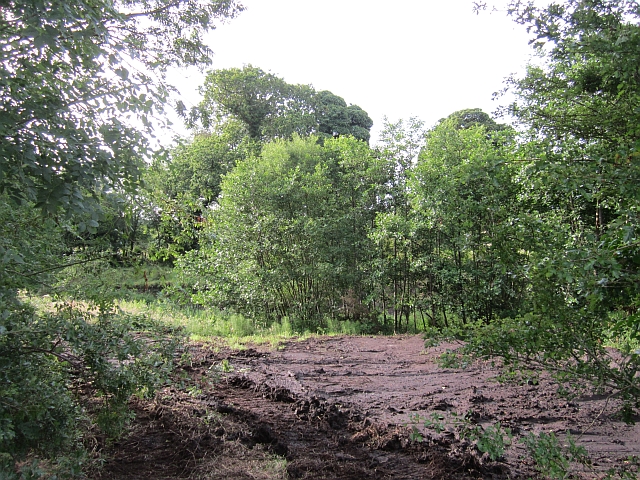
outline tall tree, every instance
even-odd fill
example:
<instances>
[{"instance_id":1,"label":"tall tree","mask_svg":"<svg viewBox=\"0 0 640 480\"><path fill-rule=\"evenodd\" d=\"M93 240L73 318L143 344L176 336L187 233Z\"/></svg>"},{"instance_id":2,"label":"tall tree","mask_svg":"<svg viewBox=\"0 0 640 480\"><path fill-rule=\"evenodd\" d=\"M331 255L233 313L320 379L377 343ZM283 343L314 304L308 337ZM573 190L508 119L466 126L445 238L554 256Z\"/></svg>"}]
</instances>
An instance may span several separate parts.
<instances>
[{"instance_id":1,"label":"tall tree","mask_svg":"<svg viewBox=\"0 0 640 480\"><path fill-rule=\"evenodd\" d=\"M293 134L303 135L318 134L330 137L336 135L352 135L359 139L368 141L373 123L364 110L354 105L347 105L344 99L327 91L316 92L310 85L291 85L275 75L253 66L247 65L241 69L237 68L210 71L202 88L204 97L199 106L193 109L189 122L193 127L199 122L203 127L208 128L229 118L234 118L244 124L248 134L253 140L267 141L279 138L291 138Z\"/></svg>"},{"instance_id":2,"label":"tall tree","mask_svg":"<svg viewBox=\"0 0 640 480\"><path fill-rule=\"evenodd\" d=\"M466 109L454 112L445 119L441 119L439 123L442 123L446 121L458 129L467 129L476 126L484 126L488 132L499 131L509 128L508 126L496 122L490 115L478 108Z\"/></svg>"},{"instance_id":3,"label":"tall tree","mask_svg":"<svg viewBox=\"0 0 640 480\"><path fill-rule=\"evenodd\" d=\"M521 253L520 244L512 232L513 218L517 217L516 207L517 189L514 180L514 169L509 164L509 143L499 144L499 134L490 135L485 125L472 125L460 129L460 116L456 113L439 123L427 136L426 146L422 153L410 188L415 210L416 243L420 244L418 263L423 266L425 292L424 303L430 313L432 323L443 321L447 325L447 315L456 317L464 323L481 320L488 323L497 318L518 312L525 292L521 274L525 260Z\"/></svg>"},{"instance_id":4,"label":"tall tree","mask_svg":"<svg viewBox=\"0 0 640 480\"><path fill-rule=\"evenodd\" d=\"M370 138L370 130L373 125L373 122L365 111L355 105L347 105L344 99L328 91L321 91L314 94L313 98L314 110L317 123L317 132L326 136L351 135L358 139L368 142Z\"/></svg>"},{"instance_id":5,"label":"tall tree","mask_svg":"<svg viewBox=\"0 0 640 480\"><path fill-rule=\"evenodd\" d=\"M633 347L639 339L640 245L638 240L640 197L640 163L637 158L640 145L640 76L637 69L640 59L640 9L637 2L624 0L568 0L539 7L533 2L513 2L510 13L533 34L533 42L545 62L529 67L526 76L509 81L517 99L509 110L528 130L528 143L522 148L527 160L522 174L527 212L521 218L531 233L543 241L531 243L532 260L529 276L533 286L533 302L530 316L504 330L509 341L500 345L506 358L537 361L549 368L589 379L612 388L626 400L626 409L629 414L640 397L640 358ZM623 357L614 359L603 346L611 336L618 339Z\"/></svg>"},{"instance_id":6,"label":"tall tree","mask_svg":"<svg viewBox=\"0 0 640 480\"><path fill-rule=\"evenodd\" d=\"M201 38L212 27L215 20L233 17L242 8L233 0L215 0L210 2L157 0L124 2L84 1L75 2L11 0L0 9L0 136L0 192L8 192L14 199L34 201L41 208L53 213L59 206L82 212L90 200L86 193L102 187L132 187L139 175L136 161L147 149L144 137L128 118L134 118L148 126L152 116L162 111L171 88L163 80L167 67L208 63L210 51Z\"/></svg>"},{"instance_id":7,"label":"tall tree","mask_svg":"<svg viewBox=\"0 0 640 480\"><path fill-rule=\"evenodd\" d=\"M307 134L315 122L311 109L310 101L312 90L309 86L287 84L284 80L259 68L248 65L241 69L235 68L210 71L201 90L204 95L202 102L192 113L192 123L197 119L206 128L229 117L239 120L246 127L248 135L255 140L270 138L287 137L294 133ZM290 115L295 117L295 122L288 122Z\"/></svg>"},{"instance_id":8,"label":"tall tree","mask_svg":"<svg viewBox=\"0 0 640 480\"><path fill-rule=\"evenodd\" d=\"M62 228L97 231L96 201L102 191L134 190L139 178L139 163L149 147L139 126L149 127L169 97L170 88L163 79L167 67L208 63L210 51L201 39L217 20L233 17L241 8L234 0L206 1L159 0L107 1L34 1L8 0L0 9L0 254L0 476L14 478L15 462L27 455L56 455L76 446L79 417L86 414L70 386L82 384L101 396L105 403L95 419L106 429L125 422L128 396L144 387L152 390L172 361L166 336L158 339L157 349L132 334L129 320L115 313L104 295L92 298L95 309L78 309L67 303L55 311L38 312L17 294L37 286L51 290L51 273L75 261L73 256L62 256Z\"/></svg>"},{"instance_id":9,"label":"tall tree","mask_svg":"<svg viewBox=\"0 0 640 480\"><path fill-rule=\"evenodd\" d=\"M166 154L157 156L151 165L144 171L147 226L152 236L148 252L151 259L172 262L175 257L198 246L199 229L205 210L211 207L218 199L222 177L233 169L237 163L259 152L260 148L259 144L246 135L245 129L241 122L229 119L208 132L196 134L193 138L184 141Z\"/></svg>"},{"instance_id":10,"label":"tall tree","mask_svg":"<svg viewBox=\"0 0 640 480\"><path fill-rule=\"evenodd\" d=\"M208 244L179 260L179 265L186 281L197 290L196 301L234 309L257 318L278 319L287 316L300 328L316 328L326 315L351 315L360 311L366 297L365 287L367 256L372 250L366 233L373 220L377 200L378 162L366 144L351 138L330 139L323 146L312 136L307 138L295 137L290 141L277 141L265 145L260 156L239 163L235 170L224 178L218 208L212 212L205 228Z\"/></svg>"},{"instance_id":11,"label":"tall tree","mask_svg":"<svg viewBox=\"0 0 640 480\"><path fill-rule=\"evenodd\" d=\"M416 282L414 249L415 245L412 238L414 211L410 203L409 180L412 176L420 151L425 147L425 134L424 123L415 117L405 121L401 120L391 124L386 118L377 148L383 160L388 178L383 203L383 209L376 216L375 228L370 233L377 243L376 266L374 272L377 297L382 308L383 320L386 324L388 311L393 311L393 327L395 332L400 330L403 315L408 328L411 313L415 316L418 308L417 301L419 286Z\"/></svg>"}]
</instances>

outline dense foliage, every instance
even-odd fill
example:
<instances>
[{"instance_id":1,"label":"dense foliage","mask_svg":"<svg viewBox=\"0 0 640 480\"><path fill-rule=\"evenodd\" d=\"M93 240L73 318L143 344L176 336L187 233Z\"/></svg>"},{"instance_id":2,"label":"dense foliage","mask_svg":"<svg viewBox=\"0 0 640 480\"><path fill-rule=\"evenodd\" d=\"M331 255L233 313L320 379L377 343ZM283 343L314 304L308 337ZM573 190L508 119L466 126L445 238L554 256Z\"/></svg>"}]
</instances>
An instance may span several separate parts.
<instances>
[{"instance_id":1,"label":"dense foliage","mask_svg":"<svg viewBox=\"0 0 640 480\"><path fill-rule=\"evenodd\" d=\"M162 79L168 65L207 63L209 51L200 40L214 19L231 18L242 8L233 1L9 3L0 10L0 264L0 476L27 455L53 456L72 450L84 425L94 422L113 435L127 418L125 407L130 395L151 393L171 367L175 335L142 318L127 316L114 307L115 293L102 287L103 268L149 262L175 268L177 280L162 292L175 302L225 312L262 327L286 322L296 331L319 331L338 322L359 322L364 332L426 331L430 336L453 335L466 340L467 350L479 356L500 356L513 368L546 368L575 387L586 381L622 397L629 420L640 402L640 274L639 211L640 9L635 1L568 0L543 7L516 1L509 13L529 28L541 60L522 77L507 81L517 100L507 108L516 124L503 125L479 109L458 110L428 129L416 118L383 125L377 146L368 146L372 121L363 110L332 93L294 84L253 66L208 72L198 107L183 114L197 131L169 152L154 154L149 163L145 127L169 100L170 89ZM37 309L28 297L46 292L55 301ZM101 400L89 404L81 391Z\"/></svg>"},{"instance_id":2,"label":"dense foliage","mask_svg":"<svg viewBox=\"0 0 640 480\"><path fill-rule=\"evenodd\" d=\"M507 82L518 99L509 108L520 132L475 109L456 112L425 133L417 120L386 125L376 150L359 147L361 184L354 189L347 171L336 170L341 181L334 180L335 160L325 149L345 148L346 144L315 145L308 140L303 155L300 140L267 144L262 152L240 164L221 184L221 199L209 216L206 248L192 252L179 262L193 301L242 312L264 322L290 316L303 328L322 327L324 317L350 319L357 305L358 317L375 329L400 331L410 328L454 332L469 340L469 349L480 355L500 355L514 366L542 366L567 378L588 380L610 388L625 399L628 414L640 395L636 378L638 367L638 208L637 133L638 89L638 6L635 2L574 0L542 7L514 1L509 12L532 33L542 61L530 67L525 77ZM286 110L270 107L259 115L260 139L289 138L291 132L309 133L315 112L308 104L296 109L298 130L289 128L283 135L266 135L264 125L283 125L292 119ZM361 219L349 230L343 205L360 212ZM278 78L264 74L262 78L284 91ZM295 105L301 94L277 105ZM619 346L615 361L606 346ZM233 71L235 79L254 70ZM270 101L287 96L264 95Z\"/></svg>"},{"instance_id":3,"label":"dense foliage","mask_svg":"<svg viewBox=\"0 0 640 480\"><path fill-rule=\"evenodd\" d=\"M198 120L204 129L232 118L239 121L245 126L248 135L252 140L265 141L281 138L291 138L293 134L303 135L316 134L330 137L340 135L350 135L368 142L373 123L366 112L356 105L349 105L340 97L328 91L316 92L310 85L290 85L280 78L259 68L248 65L241 69L235 68L210 71L202 88L204 98L198 107L193 109L190 116L190 124L195 125Z\"/></svg>"},{"instance_id":4,"label":"dense foliage","mask_svg":"<svg viewBox=\"0 0 640 480\"><path fill-rule=\"evenodd\" d=\"M322 323L324 315L361 309L364 285L373 248L367 237L367 230L374 220L383 178L381 163L365 144L350 138L332 139L319 146L316 137L296 138L289 142L280 141L266 145L258 158L251 157L238 164L222 183L222 195L216 208L208 217L203 233L207 243L180 261L182 271L198 289L197 301L203 304L229 308L254 317L272 320L288 316L300 321L300 327L311 328Z\"/></svg>"},{"instance_id":5,"label":"dense foliage","mask_svg":"<svg viewBox=\"0 0 640 480\"><path fill-rule=\"evenodd\" d=\"M516 20L528 26L546 61L540 66L530 67L525 78L509 81L518 98L509 110L528 130L521 151L525 162L520 175L524 201L521 219L529 233L526 248L531 258L526 275L532 286L532 303L523 313L527 316L517 320L519 328L508 325L505 331L513 332L499 348L501 354L527 361L535 359L545 367L588 377L603 386L612 387L628 401L628 414L639 397L637 374L640 364L638 353L640 254L638 239L638 171L640 78L638 70L640 8L636 2L617 0L609 1L571 0L542 8L517 3L511 11ZM617 341L623 357L615 359L605 347L608 340Z\"/></svg>"},{"instance_id":6,"label":"dense foliage","mask_svg":"<svg viewBox=\"0 0 640 480\"><path fill-rule=\"evenodd\" d=\"M131 251L136 241L141 211L136 210L134 192L139 182L144 156L148 154L147 128L169 100L170 87L163 80L167 67L208 63L210 51L201 40L216 19L232 18L241 8L233 0L209 1L80 1L76 2L8 0L0 9L0 470L1 478L14 478L14 463L27 456L61 457L77 448L83 431L96 422L107 435L115 435L127 420L126 405L132 393L152 393L171 367L175 337L158 334L157 327L141 319L133 319L117 311L108 292L85 288L78 292L64 291L64 267L85 264L98 254L104 257ZM52 302L43 308L34 308L29 295L48 293ZM85 405L88 394L98 400Z\"/></svg>"},{"instance_id":7,"label":"dense foliage","mask_svg":"<svg viewBox=\"0 0 640 480\"><path fill-rule=\"evenodd\" d=\"M54 214L59 205L78 211L85 211L87 191L94 192L97 188L132 187L138 179L138 159L147 147L143 135L129 120L133 116L148 126L152 115L161 111L168 98L168 85L160 80L167 67L209 62L210 51L202 42L202 35L210 28L213 19L233 16L238 8L232 0L208 2L165 2L161 0L150 2L37 2L10 0L0 10L0 109L3 113L0 123L0 158L1 166L0 189L16 199L34 201L40 207Z\"/></svg>"}]
</instances>

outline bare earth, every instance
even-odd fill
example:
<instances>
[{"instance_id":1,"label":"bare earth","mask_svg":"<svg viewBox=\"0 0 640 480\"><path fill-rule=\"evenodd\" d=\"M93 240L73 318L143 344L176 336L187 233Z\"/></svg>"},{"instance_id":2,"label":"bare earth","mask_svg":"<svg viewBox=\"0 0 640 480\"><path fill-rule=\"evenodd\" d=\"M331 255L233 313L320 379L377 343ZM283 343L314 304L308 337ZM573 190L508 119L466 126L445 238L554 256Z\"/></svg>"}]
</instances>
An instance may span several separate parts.
<instances>
[{"instance_id":1,"label":"bare earth","mask_svg":"<svg viewBox=\"0 0 640 480\"><path fill-rule=\"evenodd\" d=\"M501 370L489 363L476 362L463 369L439 368L437 358L454 344L444 345L426 351L421 336L350 337L318 337L299 342L293 340L276 352L261 348L236 351L204 344L190 347L191 363L183 369L173 385L160 392L154 401L137 400L131 404L138 415L129 434L113 445L98 439L95 447L109 460L92 478L109 479L159 479L179 478L202 479L397 479L536 478L535 470L518 438L530 433L555 432L562 440L568 431L589 451L593 462L591 469L576 468L573 478L603 478L605 470L624 467L636 472L627 457L640 454L640 426L628 426L617 417L617 403L605 394L568 400L557 394L558 386L544 377L532 382L504 384L495 381ZM439 434L410 420L415 413L427 418L435 412L447 416L454 412L484 427L500 422L515 434L514 441L502 459L494 462L450 429ZM423 441L410 440L413 425L423 433Z\"/></svg>"}]
</instances>

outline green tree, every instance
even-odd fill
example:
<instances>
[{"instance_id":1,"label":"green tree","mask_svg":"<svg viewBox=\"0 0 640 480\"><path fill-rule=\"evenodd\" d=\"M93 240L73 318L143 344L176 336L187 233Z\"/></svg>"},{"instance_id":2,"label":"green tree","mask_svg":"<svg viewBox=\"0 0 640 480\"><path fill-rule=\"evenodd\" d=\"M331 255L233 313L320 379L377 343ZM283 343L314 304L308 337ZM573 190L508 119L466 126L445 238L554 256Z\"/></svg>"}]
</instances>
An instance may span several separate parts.
<instances>
[{"instance_id":1,"label":"green tree","mask_svg":"<svg viewBox=\"0 0 640 480\"><path fill-rule=\"evenodd\" d=\"M278 141L265 145L260 156L239 163L234 171L224 177L218 208L210 214L205 231L209 244L188 254L178 262L186 282L197 290L195 301L233 309L260 319L270 320L289 316L299 328L316 328L326 315L352 315L363 310L362 304L366 294L363 282L367 275L362 272L369 263L362 259L371 251L366 232L375 215L377 162L366 144L347 137L328 141L322 147L314 136L306 138L295 137L290 141Z\"/></svg>"},{"instance_id":2,"label":"green tree","mask_svg":"<svg viewBox=\"0 0 640 480\"><path fill-rule=\"evenodd\" d=\"M240 121L245 127L250 138L256 141L267 141L279 138L291 138L293 134L303 135L320 134L330 137L336 135L352 135L359 139L368 141L373 122L360 106L348 105L342 98L327 91L316 92L310 85L291 85L275 75L247 64L243 69L235 68L210 71L206 78L202 90L204 97L201 103L191 112L190 123L193 127L199 122L205 129L225 121L230 118Z\"/></svg>"},{"instance_id":3,"label":"green tree","mask_svg":"<svg viewBox=\"0 0 640 480\"><path fill-rule=\"evenodd\" d=\"M387 311L393 311L393 331L400 331L403 315L408 329L411 313L413 316L415 329L416 314L419 310L418 298L421 287L417 281L416 272L415 244L413 236L414 212L410 202L409 182L419 154L425 144L425 131L423 122L415 118L411 118L406 122L402 120L392 123L385 119L385 124L380 136L380 141L377 148L384 163L387 180L385 184L383 207L376 217L375 226L370 235L377 245L374 274L375 293L383 315L383 322L387 324Z\"/></svg>"},{"instance_id":4,"label":"green tree","mask_svg":"<svg viewBox=\"0 0 640 480\"><path fill-rule=\"evenodd\" d=\"M126 420L126 404L132 392L151 392L172 363L171 339L156 336L146 323L148 342L131 333L131 319L116 313L104 293L84 292L90 308L81 310L62 298L56 311L36 311L21 295L40 288L55 294L53 272L87 259L61 242L65 231L98 233L100 194L133 191L138 182L142 157L149 151L145 136L134 124L150 127L153 116L161 113L171 89L163 80L167 67L207 63L210 51L201 40L216 19L231 18L242 8L232 0L206 2L174 1L78 2L9 0L0 7L0 373L0 476L13 475L14 463L28 454L49 456L67 452L77 443L81 406L71 386L84 385L104 401L93 417L110 435Z\"/></svg>"},{"instance_id":5,"label":"green tree","mask_svg":"<svg viewBox=\"0 0 640 480\"><path fill-rule=\"evenodd\" d=\"M92 197L86 193L105 188L129 188L134 186L139 176L137 159L147 151L144 137L126 118L132 116L148 126L151 116L161 112L169 94L169 86L161 80L168 66L208 63L210 51L201 40L215 19L231 17L240 9L233 0L206 2L169 1L137 2L27 2L16 0L5 4L0 12L0 139L0 192L7 192L13 199L32 201L47 212L55 212L59 206L78 212L85 210Z\"/></svg>"},{"instance_id":6,"label":"green tree","mask_svg":"<svg viewBox=\"0 0 640 480\"><path fill-rule=\"evenodd\" d=\"M145 184L152 190L167 198L174 199L182 194L193 200L200 199L205 207L218 199L222 177L233 169L238 162L258 152L258 147L246 135L240 122L228 121L219 126L216 130L206 133L197 133L191 139L185 140L170 151L168 155L157 157L145 174Z\"/></svg>"},{"instance_id":7,"label":"green tree","mask_svg":"<svg viewBox=\"0 0 640 480\"><path fill-rule=\"evenodd\" d=\"M365 111L355 105L347 105L344 99L328 91L321 91L313 94L313 101L315 117L317 122L317 132L326 136L350 135L365 142L369 142L370 136L370 130L373 125L373 122Z\"/></svg>"},{"instance_id":8,"label":"green tree","mask_svg":"<svg viewBox=\"0 0 640 480\"><path fill-rule=\"evenodd\" d=\"M310 101L313 91L310 86L288 84L282 79L259 68L248 65L241 69L235 68L210 71L201 90L204 96L200 104L192 113L192 124L198 119L205 129L230 117L239 120L245 127L249 136L255 140L291 137L292 133L309 134L315 123Z\"/></svg>"},{"instance_id":9,"label":"green tree","mask_svg":"<svg viewBox=\"0 0 640 480\"><path fill-rule=\"evenodd\" d=\"M222 177L233 169L237 163L259 151L259 145L248 136L240 122L229 120L211 132L197 134L191 139L185 141L170 151L168 155L158 156L144 172L145 188L145 204L146 226L151 236L148 252L151 259L172 262L179 255L198 247L200 228L205 211L217 201Z\"/></svg>"},{"instance_id":10,"label":"green tree","mask_svg":"<svg viewBox=\"0 0 640 480\"><path fill-rule=\"evenodd\" d=\"M458 129L467 129L476 126L484 126L487 132L501 131L510 128L503 124L499 124L488 114L480 109L475 108L473 109L466 109L454 112L445 119L441 119L439 123L448 122Z\"/></svg>"},{"instance_id":11,"label":"green tree","mask_svg":"<svg viewBox=\"0 0 640 480\"><path fill-rule=\"evenodd\" d=\"M638 353L640 246L637 236L640 199L637 186L640 179L639 146L640 78L638 71L640 48L639 10L637 2L618 0L570 0L538 8L534 3L514 2L510 11L517 21L528 27L544 63L529 68L525 77L508 82L518 98L509 111L528 129L528 142L522 150L526 163L521 174L526 212L521 218L536 241L531 242L531 261L528 275L532 286L532 307L529 315L507 324L500 334L507 340L498 347L489 340L484 351L499 351L508 359L542 364L546 368L612 388L624 399L626 412L630 414L640 395L637 372L640 366ZM614 359L604 345L612 338L619 346L623 357Z\"/></svg>"},{"instance_id":12,"label":"green tree","mask_svg":"<svg viewBox=\"0 0 640 480\"><path fill-rule=\"evenodd\" d=\"M80 253L88 258L93 255L97 257L110 256L113 263L120 263L136 261L146 244L145 213L142 199L139 195L121 192L112 191L103 193L100 197L97 206L100 210L99 222L91 219L91 214L76 215L71 222L65 222L64 236L66 248L65 255Z\"/></svg>"},{"instance_id":13,"label":"green tree","mask_svg":"<svg viewBox=\"0 0 640 480\"><path fill-rule=\"evenodd\" d=\"M517 216L517 187L514 181L514 168L507 163L510 157L509 144L499 144L500 134L490 135L484 124L461 127L459 114L453 114L428 133L426 145L420 156L411 185L412 199L415 210L415 242L419 244L419 264L423 267L424 302L433 325L443 321L445 326L449 326L448 318L454 316L464 324L480 320L489 323L494 319L519 312L525 293L522 272L526 259L521 245L514 234L514 220Z\"/></svg>"}]
</instances>

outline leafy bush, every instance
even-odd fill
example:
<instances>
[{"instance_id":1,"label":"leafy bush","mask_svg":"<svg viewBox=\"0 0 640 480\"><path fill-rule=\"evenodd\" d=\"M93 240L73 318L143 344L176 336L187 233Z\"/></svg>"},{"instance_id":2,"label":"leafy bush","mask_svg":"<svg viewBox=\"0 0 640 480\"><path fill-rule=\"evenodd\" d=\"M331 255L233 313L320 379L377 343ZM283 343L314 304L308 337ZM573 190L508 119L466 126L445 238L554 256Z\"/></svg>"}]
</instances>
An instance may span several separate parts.
<instances>
[{"instance_id":1,"label":"leafy bush","mask_svg":"<svg viewBox=\"0 0 640 480\"><path fill-rule=\"evenodd\" d=\"M437 433L441 433L449 429L454 432L461 438L474 442L478 450L482 453L486 453L492 461L496 461L504 456L505 451L512 443L513 436L509 428L503 428L500 422L494 424L486 427L474 423L469 419L468 415L460 415L454 412L450 413L448 418L438 412L434 412L428 417L422 417L416 414L411 417L412 427L411 439L415 441L422 441L423 439L416 426L418 424L422 424L425 428L433 430Z\"/></svg>"},{"instance_id":2,"label":"leafy bush","mask_svg":"<svg viewBox=\"0 0 640 480\"><path fill-rule=\"evenodd\" d=\"M4 465L27 457L45 459L53 456L69 462L71 452L78 448L85 427L95 421L109 436L117 435L127 421L126 405L132 393L152 394L156 386L164 382L173 360L173 351L179 339L175 332L142 316L126 315L114 308L112 301L114 296L95 269L82 268L84 281L60 282L56 275L67 274L74 267L62 268L68 265L88 265L86 255L70 253L64 243L64 223L43 217L28 205L16 207L0 196L0 352L0 456ZM74 301L55 285L70 287L67 294L82 291L83 282L86 290ZM47 292L53 296L32 303L28 295ZM97 262L97 269L104 268L104 262Z\"/></svg>"},{"instance_id":3,"label":"leafy bush","mask_svg":"<svg viewBox=\"0 0 640 480\"><path fill-rule=\"evenodd\" d=\"M79 437L79 423L83 417L96 421L100 428L110 436L117 436L127 422L126 407L131 394L152 395L156 387L166 381L171 366L178 336L170 335L165 326L158 327L145 319L138 319L119 313L109 305L81 304L70 302L57 302L54 311L38 312L27 303L14 298L9 305L6 299L1 306L6 313L0 320L0 362L0 453L8 453L17 459L31 451L46 454L55 454L70 448Z\"/></svg>"}]
</instances>

